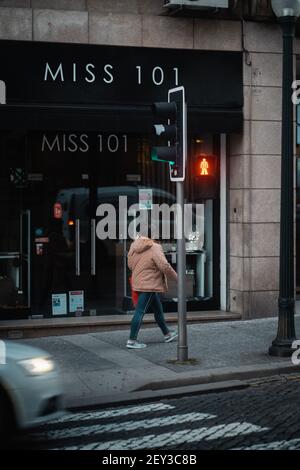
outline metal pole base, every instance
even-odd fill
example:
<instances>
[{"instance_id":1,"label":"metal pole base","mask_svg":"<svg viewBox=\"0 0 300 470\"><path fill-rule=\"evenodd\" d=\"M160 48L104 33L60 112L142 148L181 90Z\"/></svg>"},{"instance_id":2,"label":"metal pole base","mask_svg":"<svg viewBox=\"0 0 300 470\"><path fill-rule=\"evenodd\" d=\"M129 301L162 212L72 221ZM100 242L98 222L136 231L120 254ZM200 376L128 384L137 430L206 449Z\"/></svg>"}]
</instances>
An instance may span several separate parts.
<instances>
[{"instance_id":1,"label":"metal pole base","mask_svg":"<svg viewBox=\"0 0 300 470\"><path fill-rule=\"evenodd\" d=\"M182 361L181 361L177 359L172 360L168 360L167 362L174 365L197 365L201 362L198 359L194 358L189 358L189 359Z\"/></svg>"},{"instance_id":2,"label":"metal pole base","mask_svg":"<svg viewBox=\"0 0 300 470\"><path fill-rule=\"evenodd\" d=\"M295 302L293 298L290 297L286 298L280 297L278 301L279 310L278 325L278 329L277 336L273 342L269 349L269 353L271 356L284 357L290 357L296 349L292 349L292 345L296 338L294 319Z\"/></svg>"},{"instance_id":3,"label":"metal pole base","mask_svg":"<svg viewBox=\"0 0 300 470\"><path fill-rule=\"evenodd\" d=\"M291 357L295 349L292 348L292 342L286 342L274 340L271 347L269 349L269 355L279 357Z\"/></svg>"},{"instance_id":4,"label":"metal pole base","mask_svg":"<svg viewBox=\"0 0 300 470\"><path fill-rule=\"evenodd\" d=\"M178 346L178 361L183 362L188 360L188 347L186 346Z\"/></svg>"}]
</instances>

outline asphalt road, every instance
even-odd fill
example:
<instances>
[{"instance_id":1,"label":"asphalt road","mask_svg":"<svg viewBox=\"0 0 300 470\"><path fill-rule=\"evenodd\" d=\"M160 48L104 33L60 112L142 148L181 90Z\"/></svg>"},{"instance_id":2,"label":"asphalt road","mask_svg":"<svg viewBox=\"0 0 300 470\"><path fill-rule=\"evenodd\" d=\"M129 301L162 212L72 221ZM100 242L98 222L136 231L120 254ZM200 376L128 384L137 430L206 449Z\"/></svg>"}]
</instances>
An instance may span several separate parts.
<instances>
[{"instance_id":1,"label":"asphalt road","mask_svg":"<svg viewBox=\"0 0 300 470\"><path fill-rule=\"evenodd\" d=\"M300 375L291 374L283 376L276 376L266 379L249 381L249 388L241 390L212 393L147 403L138 403L134 405L87 411L69 414L61 419L38 428L19 439L14 445L18 448L37 449L116 450L195 450L236 449L300 449Z\"/></svg>"}]
</instances>

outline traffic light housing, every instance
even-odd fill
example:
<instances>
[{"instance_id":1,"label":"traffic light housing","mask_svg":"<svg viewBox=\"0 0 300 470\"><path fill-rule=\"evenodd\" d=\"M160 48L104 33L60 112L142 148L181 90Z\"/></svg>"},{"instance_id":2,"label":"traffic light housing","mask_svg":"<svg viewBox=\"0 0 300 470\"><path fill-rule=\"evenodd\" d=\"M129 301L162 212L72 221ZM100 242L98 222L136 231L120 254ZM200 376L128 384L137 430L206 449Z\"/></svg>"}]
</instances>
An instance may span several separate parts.
<instances>
[{"instance_id":1,"label":"traffic light housing","mask_svg":"<svg viewBox=\"0 0 300 470\"><path fill-rule=\"evenodd\" d=\"M151 150L151 159L154 161L168 162L170 165L174 165L176 161L177 149L176 150L177 142L177 128L176 123L177 107L175 102L155 102L152 107L153 114L163 121L162 123L153 125L153 135L156 142L157 140L160 146L153 146Z\"/></svg>"},{"instance_id":2,"label":"traffic light housing","mask_svg":"<svg viewBox=\"0 0 300 470\"><path fill-rule=\"evenodd\" d=\"M186 147L186 111L184 87L177 87L168 91L168 102L158 102L153 104L152 109L155 119L155 123L153 126L153 134L156 145L152 146L151 151L151 160L156 161L165 162L169 163L171 181L184 181L185 177ZM158 119L161 122L157 123Z\"/></svg>"},{"instance_id":3,"label":"traffic light housing","mask_svg":"<svg viewBox=\"0 0 300 470\"><path fill-rule=\"evenodd\" d=\"M196 200L214 199L218 197L218 190L219 172L218 159L216 155L210 154L201 153L196 156L193 162L193 166L192 171L194 179L194 195Z\"/></svg>"}]
</instances>

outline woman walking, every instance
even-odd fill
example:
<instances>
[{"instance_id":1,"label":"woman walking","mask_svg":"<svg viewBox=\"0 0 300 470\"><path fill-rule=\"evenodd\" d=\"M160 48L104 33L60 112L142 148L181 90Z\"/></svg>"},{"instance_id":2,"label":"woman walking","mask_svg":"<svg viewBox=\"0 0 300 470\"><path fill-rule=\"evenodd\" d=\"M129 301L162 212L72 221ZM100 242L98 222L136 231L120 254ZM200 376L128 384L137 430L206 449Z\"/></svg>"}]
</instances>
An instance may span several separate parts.
<instances>
[{"instance_id":1,"label":"woman walking","mask_svg":"<svg viewBox=\"0 0 300 470\"><path fill-rule=\"evenodd\" d=\"M163 334L165 342L171 342L178 336L177 332L171 332L165 322L163 310L159 295L160 292L166 292L168 288L167 283L167 277L177 280L177 274L168 262L159 243L149 238L141 236L134 241L131 246L128 255L128 264L129 268L132 272L132 288L139 293L137 306L131 324L130 338L127 342L127 348L136 349L146 348L146 344L137 342L137 337L140 329L144 314L151 308L153 308L155 319Z\"/></svg>"}]
</instances>

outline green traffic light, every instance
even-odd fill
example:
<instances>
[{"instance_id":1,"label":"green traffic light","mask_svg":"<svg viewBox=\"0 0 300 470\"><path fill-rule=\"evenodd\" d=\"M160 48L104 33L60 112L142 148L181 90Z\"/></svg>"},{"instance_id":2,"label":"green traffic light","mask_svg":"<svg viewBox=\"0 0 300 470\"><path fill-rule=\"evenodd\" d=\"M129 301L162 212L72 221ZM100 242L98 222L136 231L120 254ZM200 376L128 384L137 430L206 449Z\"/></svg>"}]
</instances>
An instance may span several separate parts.
<instances>
[{"instance_id":1,"label":"green traffic light","mask_svg":"<svg viewBox=\"0 0 300 470\"><path fill-rule=\"evenodd\" d=\"M154 161L165 162L171 164L169 165L173 165L175 164L175 160L176 154L174 156L174 151L172 147L152 147L151 152L151 160Z\"/></svg>"}]
</instances>

